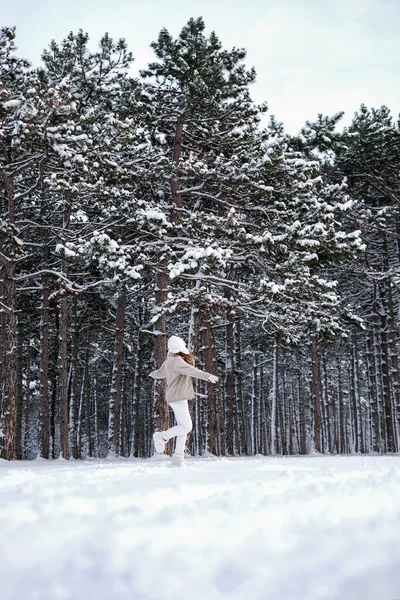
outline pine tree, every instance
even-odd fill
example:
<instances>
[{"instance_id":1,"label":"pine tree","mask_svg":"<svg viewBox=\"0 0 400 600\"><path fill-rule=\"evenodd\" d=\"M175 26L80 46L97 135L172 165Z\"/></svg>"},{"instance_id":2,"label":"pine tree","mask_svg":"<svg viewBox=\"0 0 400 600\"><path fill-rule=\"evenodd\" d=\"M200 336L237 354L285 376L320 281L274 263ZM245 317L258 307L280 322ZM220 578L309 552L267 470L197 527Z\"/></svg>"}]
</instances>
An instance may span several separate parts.
<instances>
[{"instance_id":1,"label":"pine tree","mask_svg":"<svg viewBox=\"0 0 400 600\"><path fill-rule=\"evenodd\" d=\"M0 168L4 185L4 192L1 198L0 238L2 331L5 341L3 349L1 374L4 385L4 398L2 420L2 456L10 460L14 458L16 433L18 369L17 352L18 347L17 292L17 276L21 264L28 254L21 230L21 216L28 198L39 188L43 180L43 171L46 158L43 148L37 146L37 142L43 135L52 109L40 95L40 87L36 75L30 67L28 62L15 56L15 28L1 28L0 36Z\"/></svg>"},{"instance_id":2,"label":"pine tree","mask_svg":"<svg viewBox=\"0 0 400 600\"><path fill-rule=\"evenodd\" d=\"M141 265L136 262L135 248L130 244L131 224L135 219L137 204L135 192L142 162L138 142L140 135L140 119L139 84L128 76L128 71L133 59L123 39L115 43L107 34L100 40L99 52L88 51L88 35L80 31L76 35L72 33L58 46L54 41L43 55L45 69L39 73L50 89L62 90L68 100L68 107L54 116L48 128L48 136L52 151L51 175L46 180L49 192L68 213L67 230L56 250L64 266L62 270L64 277L69 277L65 269L68 262L73 270L85 268L89 272L93 282L79 287L79 291L103 284L121 286L118 294L120 299L125 298L124 283L138 280ZM113 380L111 386L109 412L109 449L114 455L119 453L119 434L122 355L123 351L123 329L121 317L117 317L119 333L117 338ZM71 424L73 437L76 442L77 406L71 413L76 416ZM63 314L67 312L64 286L60 304ZM65 417L66 393L65 388L62 403ZM66 362L59 373L65 373L67 366ZM66 343L66 328L61 340ZM64 423L64 440L68 429ZM68 295L74 286L69 286Z\"/></svg>"},{"instance_id":3,"label":"pine tree","mask_svg":"<svg viewBox=\"0 0 400 600\"><path fill-rule=\"evenodd\" d=\"M225 280L232 244L230 222L234 220L235 202L244 202L243 193L247 179L248 160L245 155L252 144L260 113L266 108L255 106L250 97L248 87L255 79L254 69L249 70L244 67L245 50L225 51L214 32L207 38L204 34L205 27L203 19L190 19L175 41L165 28L152 45L158 61L151 64L142 74L145 81L145 91L154 109L148 124L153 143L159 155L155 162L153 192L156 198L153 220L158 218L160 222L158 234L165 244L160 250L151 240L147 247L147 252L153 248L153 259L158 269L157 282L155 327L157 332L155 350L158 363L165 355L166 312L172 313L195 305L201 315L211 309L225 309L230 303L221 289L237 287L231 281ZM166 426L165 401L162 389L156 394L156 426L162 428ZM170 287L168 276L180 285Z\"/></svg>"},{"instance_id":4,"label":"pine tree","mask_svg":"<svg viewBox=\"0 0 400 600\"><path fill-rule=\"evenodd\" d=\"M369 377L375 426L375 450L397 451L399 446L398 425L400 402L400 373L398 359L398 323L397 317L400 299L398 284L399 262L399 205L398 201L400 188L399 168L400 160L400 135L398 124L394 123L389 110L385 107L369 110L362 105L349 127L344 131L337 149L335 167L336 171L346 176L352 196L364 204L358 216L366 246L365 261L356 264L352 294L360 309L365 322ZM376 370L380 370L381 384L376 382ZM381 431L379 413L383 418Z\"/></svg>"}]
</instances>

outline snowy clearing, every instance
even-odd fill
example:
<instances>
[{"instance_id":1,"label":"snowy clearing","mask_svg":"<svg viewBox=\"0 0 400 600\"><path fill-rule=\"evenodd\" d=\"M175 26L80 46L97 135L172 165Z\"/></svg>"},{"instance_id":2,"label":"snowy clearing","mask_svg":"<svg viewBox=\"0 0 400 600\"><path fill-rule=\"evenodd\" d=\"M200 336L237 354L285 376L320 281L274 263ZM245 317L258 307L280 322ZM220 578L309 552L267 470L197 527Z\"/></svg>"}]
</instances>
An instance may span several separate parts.
<instances>
[{"instance_id":1,"label":"snowy clearing","mask_svg":"<svg viewBox=\"0 0 400 600\"><path fill-rule=\"evenodd\" d=\"M172 467L165 456L148 460L23 462L11 463L0 460L0 596L2 600L121 600L231 599L236 600L392 600L400 598L400 457L290 457L284 458L188 459L182 469Z\"/></svg>"}]
</instances>

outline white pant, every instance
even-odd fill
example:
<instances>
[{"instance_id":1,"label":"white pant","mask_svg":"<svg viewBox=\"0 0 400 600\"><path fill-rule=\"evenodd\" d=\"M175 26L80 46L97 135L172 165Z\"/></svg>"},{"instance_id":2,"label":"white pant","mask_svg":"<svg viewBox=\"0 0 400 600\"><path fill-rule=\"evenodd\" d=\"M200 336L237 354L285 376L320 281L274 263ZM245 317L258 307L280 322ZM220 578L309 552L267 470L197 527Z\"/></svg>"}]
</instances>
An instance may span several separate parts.
<instances>
[{"instance_id":1,"label":"white pant","mask_svg":"<svg viewBox=\"0 0 400 600\"><path fill-rule=\"evenodd\" d=\"M183 400L174 402L168 405L173 409L176 419L177 425L168 429L167 431L163 432L165 437L169 440L173 437L176 437L175 455L183 456L188 433L192 430L192 423L187 400Z\"/></svg>"}]
</instances>

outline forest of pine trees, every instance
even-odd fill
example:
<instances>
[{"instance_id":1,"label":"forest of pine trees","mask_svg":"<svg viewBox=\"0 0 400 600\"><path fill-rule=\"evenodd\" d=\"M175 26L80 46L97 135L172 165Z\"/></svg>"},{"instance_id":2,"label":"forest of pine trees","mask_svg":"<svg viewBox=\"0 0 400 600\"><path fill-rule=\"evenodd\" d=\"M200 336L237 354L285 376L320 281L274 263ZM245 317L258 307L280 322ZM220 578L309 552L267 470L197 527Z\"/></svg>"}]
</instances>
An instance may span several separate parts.
<instances>
[{"instance_id":1,"label":"forest of pine trees","mask_svg":"<svg viewBox=\"0 0 400 600\"><path fill-rule=\"evenodd\" d=\"M225 50L214 32L207 36L202 18L189 20L175 40L165 28L153 43L154 61L136 77L132 76L133 57L124 40L115 41L106 33L95 51L90 50L88 35L80 31L48 46L37 69L18 56L15 28L0 29L0 457L10 459L152 456L153 429L167 428L170 416L162 382L155 382L147 375L165 360L168 335L181 335L199 358L198 366L220 377L214 388L197 380L198 391L208 394L191 402L194 427L187 449L192 455L256 455L327 453L391 453L400 451L400 366L398 357L400 308L400 128L386 107L368 108L362 104L348 127L341 127L342 112L306 123L298 136L288 135L276 118L267 119L267 104L255 105L250 94L257 73L246 65L245 49Z\"/></svg>"}]
</instances>

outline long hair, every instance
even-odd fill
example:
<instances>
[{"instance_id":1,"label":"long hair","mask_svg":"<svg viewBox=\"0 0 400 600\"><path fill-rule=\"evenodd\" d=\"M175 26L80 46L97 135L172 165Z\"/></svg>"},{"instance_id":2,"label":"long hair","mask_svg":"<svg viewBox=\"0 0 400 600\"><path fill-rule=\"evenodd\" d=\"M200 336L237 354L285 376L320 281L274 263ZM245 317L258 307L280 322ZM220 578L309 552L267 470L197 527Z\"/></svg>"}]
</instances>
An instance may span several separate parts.
<instances>
[{"instance_id":1,"label":"long hair","mask_svg":"<svg viewBox=\"0 0 400 600\"><path fill-rule=\"evenodd\" d=\"M194 366L197 359L197 356L196 356L191 352L188 354L181 352L179 352L175 355L182 357L185 362L192 366Z\"/></svg>"}]
</instances>

